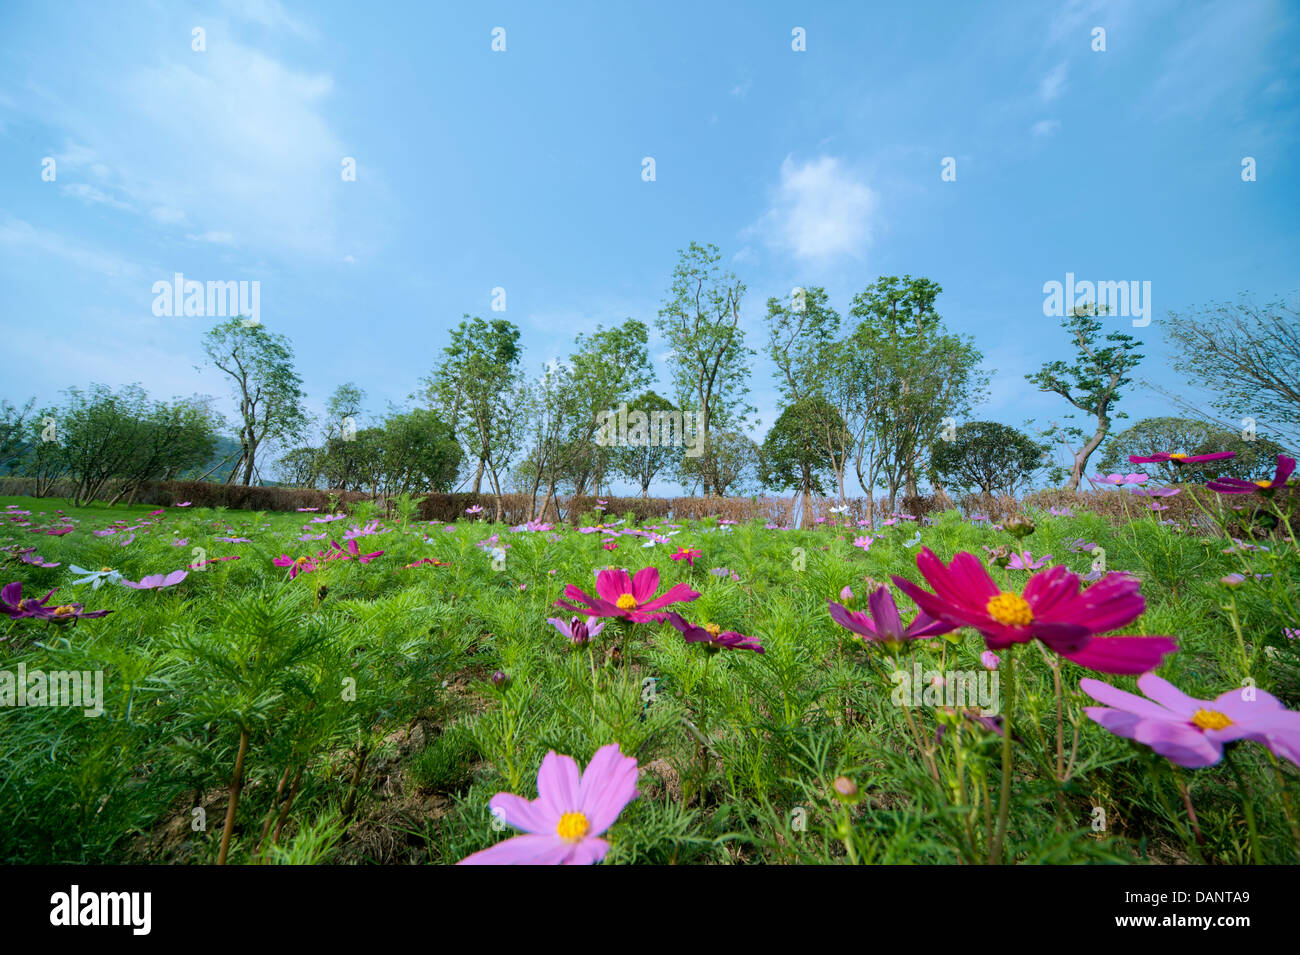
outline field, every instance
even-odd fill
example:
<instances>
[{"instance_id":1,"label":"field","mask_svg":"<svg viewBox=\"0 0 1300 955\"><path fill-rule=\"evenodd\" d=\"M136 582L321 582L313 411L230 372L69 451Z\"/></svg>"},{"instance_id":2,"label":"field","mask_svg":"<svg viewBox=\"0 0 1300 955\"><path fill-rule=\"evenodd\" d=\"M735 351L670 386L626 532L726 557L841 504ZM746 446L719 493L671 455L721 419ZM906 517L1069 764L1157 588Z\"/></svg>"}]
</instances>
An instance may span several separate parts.
<instances>
[{"instance_id":1,"label":"field","mask_svg":"<svg viewBox=\"0 0 1300 955\"><path fill-rule=\"evenodd\" d=\"M1296 545L1277 532L1242 543L1202 523L1165 525L1138 503L1127 522L1088 512L1032 513L1027 537L951 511L921 521L900 515L872 529L836 519L803 531L705 520L640 528L594 511L572 526L427 523L360 504L348 515L237 512L193 507L71 507L64 500L0 497L3 582L21 581L23 599L111 613L68 622L72 612L27 616L0 624L0 672L85 673L103 675L100 705L54 705L54 699L0 708L0 860L13 863L455 863L512 835L519 816L494 794L537 797L537 772L549 750L586 764L608 743L636 761L638 793L606 831L607 863L1294 863L1298 860L1297 765L1255 740L1232 743L1225 758L1197 768L1112 733L1083 712L1097 703L1079 685L1090 678L1136 693L1134 676L1094 673L1031 640L994 651L969 626L920 640L865 641L831 619L828 600L864 612L877 582L888 585L906 623L916 611L891 574L927 587L916 560L925 547L946 564L962 551L975 555L1007 595L1058 564L1083 577L1097 568L1138 578L1146 610L1118 633L1172 636L1178 649L1162 659L1158 675L1200 701L1228 693L1300 704ZM658 594L682 584L699 596L661 609L754 638L764 651L689 642L671 623L610 618L592 639L576 643L547 620L573 616L555 605L570 584L594 596L600 568L658 569ZM998 566L986 547L1050 557L1038 572Z\"/></svg>"}]
</instances>

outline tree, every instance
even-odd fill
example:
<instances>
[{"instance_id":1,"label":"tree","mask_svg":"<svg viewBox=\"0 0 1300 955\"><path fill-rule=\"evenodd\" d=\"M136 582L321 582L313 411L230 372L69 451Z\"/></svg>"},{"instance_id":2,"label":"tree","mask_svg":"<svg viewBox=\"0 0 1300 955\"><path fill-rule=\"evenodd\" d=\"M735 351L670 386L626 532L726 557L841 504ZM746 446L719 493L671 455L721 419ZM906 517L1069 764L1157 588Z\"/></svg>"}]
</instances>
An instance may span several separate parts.
<instances>
[{"instance_id":1,"label":"tree","mask_svg":"<svg viewBox=\"0 0 1300 955\"><path fill-rule=\"evenodd\" d=\"M343 436L355 431L365 398L365 392L351 381L337 387L326 403L325 436L327 440L332 437Z\"/></svg>"},{"instance_id":2,"label":"tree","mask_svg":"<svg viewBox=\"0 0 1300 955\"><path fill-rule=\"evenodd\" d=\"M642 499L648 497L648 491L656 476L670 470L681 455L681 449L661 440L648 440L642 443L615 446L609 449L612 471L639 485ZM648 391L631 401L629 406L650 416L655 414L666 415L681 414L671 402L652 391ZM663 435L661 430L651 438L656 439Z\"/></svg>"},{"instance_id":3,"label":"tree","mask_svg":"<svg viewBox=\"0 0 1300 955\"><path fill-rule=\"evenodd\" d=\"M30 415L35 402L33 397L20 408L13 405L8 401L0 401L0 467L10 467L22 454L26 446L26 435L30 422Z\"/></svg>"},{"instance_id":4,"label":"tree","mask_svg":"<svg viewBox=\"0 0 1300 955\"><path fill-rule=\"evenodd\" d=\"M1277 301L1260 308L1244 298L1235 304L1216 304L1185 314L1172 313L1163 326L1174 351L1170 359L1177 370L1218 395L1212 406L1229 415L1251 419L1262 430L1283 436L1294 447L1300 440L1300 306L1295 302Z\"/></svg>"},{"instance_id":5,"label":"tree","mask_svg":"<svg viewBox=\"0 0 1300 955\"><path fill-rule=\"evenodd\" d=\"M454 486L464 458L463 452L450 426L434 412L424 409L416 409L408 412L391 415L384 423L382 445L382 481L385 493L391 495L429 490L449 493Z\"/></svg>"},{"instance_id":6,"label":"tree","mask_svg":"<svg viewBox=\"0 0 1300 955\"><path fill-rule=\"evenodd\" d=\"M1019 488L1030 483L1035 472L1040 469L1043 455L1048 449L1013 427L990 421L974 421L956 427L953 441L938 441L931 452L931 468L937 476L964 490L975 488L985 494L1015 494Z\"/></svg>"},{"instance_id":7,"label":"tree","mask_svg":"<svg viewBox=\"0 0 1300 955\"><path fill-rule=\"evenodd\" d=\"M59 417L58 435L70 476L75 483L72 499L73 506L82 506L97 498L112 480L127 472L138 441L144 437L147 397L140 385L128 385L117 394L104 385L92 384L87 393L75 388L66 389L67 401Z\"/></svg>"},{"instance_id":8,"label":"tree","mask_svg":"<svg viewBox=\"0 0 1300 955\"><path fill-rule=\"evenodd\" d=\"M1062 322L1062 327L1072 334L1076 353L1073 365L1060 360L1046 363L1038 372L1024 376L1042 391L1058 394L1076 408L1091 416L1094 421L1090 435L1082 429L1072 426L1060 429L1060 440L1064 444L1073 439L1079 446L1071 451L1073 461L1068 486L1072 490L1078 488L1089 459L1109 433L1113 421L1112 413L1121 396L1120 389L1132 381L1128 376L1144 356L1135 351L1139 344L1131 335L1115 332L1106 335L1104 341L1111 344L1103 346L1097 342L1103 324L1095 317L1099 312L1095 306L1085 305L1074 309ZM1122 413L1114 413L1114 418L1128 417Z\"/></svg>"},{"instance_id":9,"label":"tree","mask_svg":"<svg viewBox=\"0 0 1300 955\"><path fill-rule=\"evenodd\" d=\"M764 440L761 457L762 484L775 490L794 490L804 498L804 513L808 513L808 500L812 493L825 494L823 479L833 472L832 463L821 440L822 421L836 418L836 411L821 397L808 397L792 403L782 412ZM838 426L841 431L847 432L847 427L841 420Z\"/></svg>"},{"instance_id":10,"label":"tree","mask_svg":"<svg viewBox=\"0 0 1300 955\"><path fill-rule=\"evenodd\" d=\"M480 493L483 476L493 455L492 441L501 433L497 420L502 408L503 398L511 393L521 352L518 344L519 330L505 319L494 319L489 323L480 318L466 316L451 333L451 339L431 375L425 379L425 398L432 407L439 410L464 446L467 458L476 464L472 487L474 494Z\"/></svg>"},{"instance_id":11,"label":"tree","mask_svg":"<svg viewBox=\"0 0 1300 955\"><path fill-rule=\"evenodd\" d=\"M691 243L687 249L680 251L667 298L656 323L672 350L673 381L681 411L698 411L701 415L704 455L701 471L704 495L716 493L712 444L708 438L714 427L735 429L743 424L754 409L746 403L748 366L746 360L754 352L745 347L744 330L740 328L740 304L746 287L731 273L722 273L718 266L721 256L716 246Z\"/></svg>"},{"instance_id":12,"label":"tree","mask_svg":"<svg viewBox=\"0 0 1300 955\"><path fill-rule=\"evenodd\" d=\"M858 376L839 386L839 405L851 412L849 431L860 444L855 462L863 489L870 498L880 483L887 489L891 511L895 506L900 487L909 497L917 494L917 475L925 469L926 458L940 436L946 420L963 416L984 393L988 378L980 368L982 356L970 338L947 332L933 305L942 287L925 278L885 276L854 297L851 312L859 321L845 346L846 369ZM844 390L855 386L864 392L856 402Z\"/></svg>"},{"instance_id":13,"label":"tree","mask_svg":"<svg viewBox=\"0 0 1300 955\"><path fill-rule=\"evenodd\" d=\"M1128 460L1129 455L1149 457L1158 452L1181 452L1194 455L1223 451L1235 451L1234 458L1185 465L1158 463L1142 465L1141 469L1167 483L1187 482L1200 483L1222 477L1233 477L1246 480L1266 479L1273 477L1278 454L1284 450L1279 444L1261 437L1246 441L1239 432L1192 418L1164 416L1143 419L1113 437L1106 443L1100 465L1101 470L1108 473L1133 471L1135 467Z\"/></svg>"},{"instance_id":14,"label":"tree","mask_svg":"<svg viewBox=\"0 0 1300 955\"><path fill-rule=\"evenodd\" d=\"M241 456L225 481L231 484L242 466L244 485L252 484L258 452L264 444L297 436L308 422L302 403L301 379L294 370L293 352L288 341L283 335L271 333L260 323L248 325L238 316L210 329L204 337L204 349L210 363L232 378L239 407Z\"/></svg>"}]
</instances>

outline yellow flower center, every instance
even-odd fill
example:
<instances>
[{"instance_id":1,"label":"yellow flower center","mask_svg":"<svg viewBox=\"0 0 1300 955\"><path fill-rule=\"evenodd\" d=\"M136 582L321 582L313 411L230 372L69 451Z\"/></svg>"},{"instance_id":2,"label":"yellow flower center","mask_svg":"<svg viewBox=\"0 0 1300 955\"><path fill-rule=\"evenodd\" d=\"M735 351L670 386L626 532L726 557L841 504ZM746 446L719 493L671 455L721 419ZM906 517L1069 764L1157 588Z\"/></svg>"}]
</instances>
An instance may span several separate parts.
<instances>
[{"instance_id":1,"label":"yellow flower center","mask_svg":"<svg viewBox=\"0 0 1300 955\"><path fill-rule=\"evenodd\" d=\"M720 625L709 623L705 623L702 628L712 636L717 637L721 631Z\"/></svg>"},{"instance_id":2,"label":"yellow flower center","mask_svg":"<svg viewBox=\"0 0 1300 955\"><path fill-rule=\"evenodd\" d=\"M1253 482L1258 486L1263 488L1267 488L1272 485L1272 481L1260 479Z\"/></svg>"},{"instance_id":3,"label":"yellow flower center","mask_svg":"<svg viewBox=\"0 0 1300 955\"><path fill-rule=\"evenodd\" d=\"M631 610L635 608L637 604L635 597L631 594L626 593L619 596L616 601L616 605L619 609L626 610Z\"/></svg>"},{"instance_id":4,"label":"yellow flower center","mask_svg":"<svg viewBox=\"0 0 1300 955\"><path fill-rule=\"evenodd\" d=\"M65 616L75 613L75 608L70 605L62 605L54 608L54 616Z\"/></svg>"},{"instance_id":5,"label":"yellow flower center","mask_svg":"<svg viewBox=\"0 0 1300 955\"><path fill-rule=\"evenodd\" d=\"M309 557L303 556L298 558L295 562L299 565L306 565L309 561Z\"/></svg>"},{"instance_id":6,"label":"yellow flower center","mask_svg":"<svg viewBox=\"0 0 1300 955\"><path fill-rule=\"evenodd\" d=\"M1223 713L1202 708L1196 710L1191 720L1194 725L1203 730L1220 730L1232 725L1233 721Z\"/></svg>"},{"instance_id":7,"label":"yellow flower center","mask_svg":"<svg viewBox=\"0 0 1300 955\"><path fill-rule=\"evenodd\" d=\"M112 573L112 568L104 566L106 567L101 567L101 573Z\"/></svg>"},{"instance_id":8,"label":"yellow flower center","mask_svg":"<svg viewBox=\"0 0 1300 955\"><path fill-rule=\"evenodd\" d=\"M1179 452L1177 453L1172 453L1168 456L1172 459L1184 459L1189 456L1185 453Z\"/></svg>"},{"instance_id":9,"label":"yellow flower center","mask_svg":"<svg viewBox=\"0 0 1300 955\"><path fill-rule=\"evenodd\" d=\"M564 841L575 842L580 841L590 829L590 825L585 815L580 812L569 812L562 815L557 826L557 833Z\"/></svg>"},{"instance_id":10,"label":"yellow flower center","mask_svg":"<svg viewBox=\"0 0 1300 955\"><path fill-rule=\"evenodd\" d=\"M1031 623L1033 619L1032 611L1028 603L1018 594L1002 592L989 599L986 605L986 610L991 617L1002 624L1013 626L1025 626Z\"/></svg>"}]
</instances>

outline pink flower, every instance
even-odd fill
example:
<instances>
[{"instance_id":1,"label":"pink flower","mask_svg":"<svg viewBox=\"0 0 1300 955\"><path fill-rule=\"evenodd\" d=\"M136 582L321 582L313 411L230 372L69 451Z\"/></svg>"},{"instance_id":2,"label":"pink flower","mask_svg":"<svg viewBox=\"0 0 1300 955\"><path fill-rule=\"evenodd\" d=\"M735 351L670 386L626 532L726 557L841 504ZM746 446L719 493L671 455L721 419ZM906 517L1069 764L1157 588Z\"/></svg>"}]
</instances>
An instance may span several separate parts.
<instances>
[{"instance_id":1,"label":"pink flower","mask_svg":"<svg viewBox=\"0 0 1300 955\"><path fill-rule=\"evenodd\" d=\"M960 551L947 566L927 547L917 555L917 566L935 594L897 575L892 578L896 585L930 616L957 626L970 626L982 632L988 649L997 650L1036 639L1058 654L1078 664L1105 673L1138 674L1157 667L1164 656L1178 648L1173 638L1162 636L1098 636L1136 620L1146 609L1138 580L1125 574L1109 573L1097 583L1080 591L1081 579L1061 564L1032 575L1021 594L1002 591L975 555Z\"/></svg>"},{"instance_id":2,"label":"pink flower","mask_svg":"<svg viewBox=\"0 0 1300 955\"><path fill-rule=\"evenodd\" d=\"M695 625L685 620L680 614L671 611L665 615L668 622L683 634L687 643L704 643L706 650L715 652L723 648L752 650L760 654L766 653L764 649L756 638L745 635L735 631L724 631L716 624Z\"/></svg>"},{"instance_id":3,"label":"pink flower","mask_svg":"<svg viewBox=\"0 0 1300 955\"><path fill-rule=\"evenodd\" d=\"M618 546L616 539L607 539L602 542L602 548L608 551L616 550Z\"/></svg>"},{"instance_id":4,"label":"pink flower","mask_svg":"<svg viewBox=\"0 0 1300 955\"><path fill-rule=\"evenodd\" d=\"M596 617L589 616L584 623L579 616L574 616L569 623L557 618L548 618L547 622L551 624L575 645L583 645L599 634L605 625L604 622L598 622Z\"/></svg>"},{"instance_id":5,"label":"pink flower","mask_svg":"<svg viewBox=\"0 0 1300 955\"><path fill-rule=\"evenodd\" d=\"M1279 453L1274 476L1270 481L1246 481L1234 478L1224 478L1207 482L1207 488L1222 494L1258 493L1265 496L1270 496L1278 489L1286 486L1288 480L1296 468L1296 459Z\"/></svg>"},{"instance_id":6,"label":"pink flower","mask_svg":"<svg viewBox=\"0 0 1300 955\"><path fill-rule=\"evenodd\" d=\"M1154 463L1170 463L1178 465L1196 463L1231 458L1235 456L1235 452L1230 451L1196 455L1189 455L1182 453L1170 453L1158 452L1150 456L1142 456L1130 455L1128 459L1131 463L1137 464Z\"/></svg>"},{"instance_id":7,"label":"pink flower","mask_svg":"<svg viewBox=\"0 0 1300 955\"><path fill-rule=\"evenodd\" d=\"M580 776L576 760L551 750L543 760L537 777L538 799L531 801L510 793L497 793L489 802L494 815L525 832L465 858L458 864L475 865L524 865L593 864L603 859L611 846L601 836L616 820L624 808L639 795L636 790L638 768L635 758L623 756L617 743L600 748Z\"/></svg>"},{"instance_id":8,"label":"pink flower","mask_svg":"<svg viewBox=\"0 0 1300 955\"><path fill-rule=\"evenodd\" d=\"M981 663L987 670L997 670L1000 662L1000 659L998 655L989 650L986 650L981 653L980 658Z\"/></svg>"},{"instance_id":9,"label":"pink flower","mask_svg":"<svg viewBox=\"0 0 1300 955\"><path fill-rule=\"evenodd\" d=\"M666 615L655 611L671 603L695 600L701 595L683 583L676 584L657 599L653 597L659 585L658 568L646 567L636 573L635 577L629 577L626 570L603 570L598 573L596 586L598 597L593 598L572 584L565 587L565 597L583 602L586 606L572 604L558 599L554 605L576 613L601 617L621 617L632 622L662 621Z\"/></svg>"},{"instance_id":10,"label":"pink flower","mask_svg":"<svg viewBox=\"0 0 1300 955\"><path fill-rule=\"evenodd\" d=\"M1230 690L1209 701L1192 698L1152 672L1138 678L1138 688L1146 695L1146 699L1092 679L1080 680L1080 689L1105 706L1084 708L1089 717L1112 733L1142 743L1182 767L1199 768L1220 762L1225 744L1242 739L1261 743L1274 753L1300 766L1300 714L1289 710L1267 692L1252 688Z\"/></svg>"},{"instance_id":11,"label":"pink flower","mask_svg":"<svg viewBox=\"0 0 1300 955\"><path fill-rule=\"evenodd\" d=\"M834 601L828 601L830 615L837 624L865 638L870 642L877 642L895 650L907 641L932 637L955 629L954 625L936 620L922 610L917 614L912 623L904 627L895 601L888 588L882 585L868 596L869 614L851 611Z\"/></svg>"},{"instance_id":12,"label":"pink flower","mask_svg":"<svg viewBox=\"0 0 1300 955\"><path fill-rule=\"evenodd\" d=\"M188 575L188 570L180 569L167 574L155 574L142 577L139 582L132 582L125 579L121 580L122 585L135 589L160 589L173 586L183 581Z\"/></svg>"},{"instance_id":13,"label":"pink flower","mask_svg":"<svg viewBox=\"0 0 1300 955\"><path fill-rule=\"evenodd\" d=\"M1143 473L1137 473L1121 474L1117 473L1108 475L1099 474L1089 479L1094 483L1104 483L1118 486L1144 484L1149 480L1149 476Z\"/></svg>"},{"instance_id":14,"label":"pink flower","mask_svg":"<svg viewBox=\"0 0 1300 955\"><path fill-rule=\"evenodd\" d=\"M1037 570L1046 565L1053 555L1048 554L1034 562L1031 552L1027 551L1022 553L1018 552L1012 554L1007 564L1008 569L1019 570Z\"/></svg>"},{"instance_id":15,"label":"pink flower","mask_svg":"<svg viewBox=\"0 0 1300 955\"><path fill-rule=\"evenodd\" d=\"M854 547L859 547L865 551L868 551L872 545L875 538L863 536L859 536L854 539L853 544Z\"/></svg>"},{"instance_id":16,"label":"pink flower","mask_svg":"<svg viewBox=\"0 0 1300 955\"><path fill-rule=\"evenodd\" d=\"M701 550L680 547L674 554L670 555L670 559L675 561L686 560L688 564L693 567L693 561L703 555Z\"/></svg>"}]
</instances>

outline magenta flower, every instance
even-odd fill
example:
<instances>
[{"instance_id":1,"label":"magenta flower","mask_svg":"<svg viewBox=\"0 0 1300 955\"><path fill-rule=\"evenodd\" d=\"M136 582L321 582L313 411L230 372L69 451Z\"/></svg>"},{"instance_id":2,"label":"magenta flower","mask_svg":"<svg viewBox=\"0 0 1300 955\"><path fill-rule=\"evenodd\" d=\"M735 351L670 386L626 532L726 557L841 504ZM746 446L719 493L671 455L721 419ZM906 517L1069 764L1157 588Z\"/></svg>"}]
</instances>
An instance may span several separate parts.
<instances>
[{"instance_id":1,"label":"magenta flower","mask_svg":"<svg viewBox=\"0 0 1300 955\"><path fill-rule=\"evenodd\" d=\"M575 645L583 645L599 634L605 625L604 622L598 622L596 617L588 616L584 623L579 616L574 616L568 623L558 618L548 618L547 622L551 624Z\"/></svg>"},{"instance_id":2,"label":"magenta flower","mask_svg":"<svg viewBox=\"0 0 1300 955\"><path fill-rule=\"evenodd\" d=\"M855 547L859 547L865 551L869 550L875 538L864 536L860 536L854 538L853 545Z\"/></svg>"},{"instance_id":3,"label":"magenta flower","mask_svg":"<svg viewBox=\"0 0 1300 955\"><path fill-rule=\"evenodd\" d=\"M1000 662L1000 659L998 655L989 650L986 650L981 653L980 658L981 663L987 670L997 670Z\"/></svg>"},{"instance_id":4,"label":"magenta flower","mask_svg":"<svg viewBox=\"0 0 1300 955\"><path fill-rule=\"evenodd\" d=\"M1197 768L1215 764L1222 758L1224 745L1241 739L1262 743L1275 754L1300 766L1300 714L1289 710L1267 692L1252 688L1228 690L1211 701L1194 699L1153 673L1144 674L1136 681L1145 698L1123 691L1095 679L1081 679L1080 689L1105 706L1084 708L1089 717L1112 733L1141 743L1180 766Z\"/></svg>"},{"instance_id":5,"label":"magenta flower","mask_svg":"<svg viewBox=\"0 0 1300 955\"><path fill-rule=\"evenodd\" d=\"M677 552L669 556L674 561L686 560L689 565L693 567L694 560L702 556L702 551L695 549L691 549L683 546L678 548Z\"/></svg>"},{"instance_id":6,"label":"magenta flower","mask_svg":"<svg viewBox=\"0 0 1300 955\"><path fill-rule=\"evenodd\" d=\"M1172 487L1154 488L1143 488L1133 487L1129 491L1136 496L1155 497L1170 497L1175 496L1181 493L1181 489Z\"/></svg>"},{"instance_id":7,"label":"magenta flower","mask_svg":"<svg viewBox=\"0 0 1300 955\"><path fill-rule=\"evenodd\" d=\"M1188 455L1184 453L1170 453L1158 452L1150 456L1130 455L1128 459L1130 463L1138 464L1157 463L1171 463L1176 465L1189 464L1231 458L1235 456L1235 452L1228 451L1197 455Z\"/></svg>"},{"instance_id":8,"label":"magenta flower","mask_svg":"<svg viewBox=\"0 0 1300 955\"><path fill-rule=\"evenodd\" d=\"M1047 564L1053 555L1048 554L1034 562L1031 551L1021 552L1013 552L1008 561L1007 568L1015 570L1038 570Z\"/></svg>"},{"instance_id":9,"label":"magenta flower","mask_svg":"<svg viewBox=\"0 0 1300 955\"><path fill-rule=\"evenodd\" d=\"M1249 481L1233 478L1218 479L1207 482L1206 487L1221 494L1234 494L1257 493L1270 497L1275 491L1286 486L1288 480L1296 468L1296 459L1279 453L1274 477L1269 481Z\"/></svg>"},{"instance_id":10,"label":"magenta flower","mask_svg":"<svg viewBox=\"0 0 1300 955\"><path fill-rule=\"evenodd\" d=\"M300 573L310 572L316 570L316 563L309 556L302 556L295 559L283 553L281 556L273 559L273 565L279 567L287 567L290 571L290 578L294 579Z\"/></svg>"},{"instance_id":11,"label":"magenta flower","mask_svg":"<svg viewBox=\"0 0 1300 955\"><path fill-rule=\"evenodd\" d=\"M143 576L139 582L132 582L125 579L121 580L122 585L138 590L155 589L160 589L173 586L183 581L188 575L188 570L180 569L167 574L158 574Z\"/></svg>"},{"instance_id":12,"label":"magenta flower","mask_svg":"<svg viewBox=\"0 0 1300 955\"><path fill-rule=\"evenodd\" d=\"M954 625L936 620L922 610L918 612L912 623L904 627L895 601L888 588L882 585L868 596L868 613L852 611L835 601L828 600L829 611L833 620L842 627L865 638L869 642L881 643L891 650L896 650L907 641L932 637L955 629Z\"/></svg>"},{"instance_id":13,"label":"magenta flower","mask_svg":"<svg viewBox=\"0 0 1300 955\"><path fill-rule=\"evenodd\" d=\"M603 860L611 845L600 837L616 820L624 808L638 796L636 786L638 771L636 759L622 755L617 742L600 748L580 776L577 764L571 757L550 751L542 762L537 779L538 799L530 801L511 793L498 793L489 801L493 814L526 833L503 841L463 859L459 865L523 865L592 864Z\"/></svg>"},{"instance_id":14,"label":"magenta flower","mask_svg":"<svg viewBox=\"0 0 1300 955\"><path fill-rule=\"evenodd\" d=\"M12 619L20 619L28 617L44 618L54 609L44 606L58 588L53 589L41 598L22 598L22 582L14 581L0 588L0 610Z\"/></svg>"},{"instance_id":15,"label":"magenta flower","mask_svg":"<svg viewBox=\"0 0 1300 955\"><path fill-rule=\"evenodd\" d=\"M630 578L626 570L603 570L598 573L596 586L598 597L594 598L573 585L567 585L564 594L570 600L582 601L586 606L572 604L558 599L554 605L575 613L600 617L619 617L638 623L664 620L666 615L655 611L669 604L696 600L701 595L683 583L676 584L658 598L653 597L659 585L659 573L657 568L647 566Z\"/></svg>"},{"instance_id":16,"label":"magenta flower","mask_svg":"<svg viewBox=\"0 0 1300 955\"><path fill-rule=\"evenodd\" d=\"M1144 484L1149 480L1149 476L1143 473L1137 473L1121 474L1117 473L1108 475L1099 474L1090 479L1094 484L1109 484L1117 486Z\"/></svg>"},{"instance_id":17,"label":"magenta flower","mask_svg":"<svg viewBox=\"0 0 1300 955\"><path fill-rule=\"evenodd\" d=\"M893 575L894 583L931 617L958 626L970 626L982 632L988 649L997 650L1035 639L1076 664L1107 673L1138 674L1157 667L1164 656L1177 649L1174 639L1163 636L1098 636L1134 621L1146 610L1136 577L1110 572L1097 583L1080 591L1081 579L1061 564L1032 575L1021 594L1002 591L975 555L960 551L947 566L927 547L916 556L919 570L936 593L930 593L909 580Z\"/></svg>"},{"instance_id":18,"label":"magenta flower","mask_svg":"<svg viewBox=\"0 0 1300 955\"><path fill-rule=\"evenodd\" d=\"M738 649L751 650L761 654L766 652L757 639L734 631L723 631L720 626L713 624L696 625L689 622L675 612L669 612L665 615L668 622L683 634L687 643L703 643L707 649L715 652L721 649Z\"/></svg>"}]
</instances>

